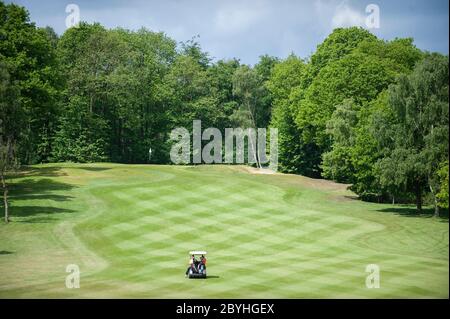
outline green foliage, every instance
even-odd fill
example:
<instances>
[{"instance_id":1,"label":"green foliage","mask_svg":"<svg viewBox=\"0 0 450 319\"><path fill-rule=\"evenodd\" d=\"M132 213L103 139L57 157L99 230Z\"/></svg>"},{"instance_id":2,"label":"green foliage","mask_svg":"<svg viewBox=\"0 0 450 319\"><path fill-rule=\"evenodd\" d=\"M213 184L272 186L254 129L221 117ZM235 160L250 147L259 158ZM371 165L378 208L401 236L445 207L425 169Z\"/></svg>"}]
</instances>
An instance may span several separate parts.
<instances>
[{"instance_id":1,"label":"green foliage","mask_svg":"<svg viewBox=\"0 0 450 319\"><path fill-rule=\"evenodd\" d=\"M1 58L0 63L0 135L3 141L12 140L16 141L20 138L21 130L24 125L24 114L19 100L20 92L19 86L13 82L6 63Z\"/></svg>"},{"instance_id":2,"label":"green foliage","mask_svg":"<svg viewBox=\"0 0 450 319\"><path fill-rule=\"evenodd\" d=\"M211 61L211 58L210 58L208 53L201 50L201 46L200 45L196 39L200 37L199 34L191 39L185 42L181 42L181 54L185 56L187 56L191 58L199 65L203 68L206 69L209 65Z\"/></svg>"},{"instance_id":3,"label":"green foliage","mask_svg":"<svg viewBox=\"0 0 450 319\"><path fill-rule=\"evenodd\" d=\"M361 46L337 60L331 62L322 68L304 93L304 98L297 102L295 107L298 111L296 120L299 127L303 129L303 136L306 141L313 142L325 152L331 147L331 141L326 130L326 125L337 105L341 104L344 99L351 98L359 105L375 99L380 92L394 82L395 78L400 72L405 70L407 66L399 65L401 61L394 61L390 56L386 56L381 48L391 46L381 41L375 42L373 40L361 42ZM416 52L415 47L410 47L409 50ZM368 49L374 47L373 51Z\"/></svg>"},{"instance_id":4,"label":"green foliage","mask_svg":"<svg viewBox=\"0 0 450 319\"><path fill-rule=\"evenodd\" d=\"M8 209L8 192L7 173L11 174L11 172L17 169L19 163L17 153L17 144L21 133L21 129L24 124L24 117L22 108L19 99L20 93L19 88L11 79L7 64L3 60L3 58L0 54L0 178L5 216L5 222L9 222Z\"/></svg>"},{"instance_id":5,"label":"green foliage","mask_svg":"<svg viewBox=\"0 0 450 319\"><path fill-rule=\"evenodd\" d=\"M351 183L350 177L354 175L355 171L353 166L352 147L355 143L356 133L354 130L358 122L358 108L356 104L351 100L344 100L343 104L337 106L330 119L327 123L327 130L333 137L334 143L332 146L332 150L323 154L323 176L341 182Z\"/></svg>"},{"instance_id":6,"label":"green foliage","mask_svg":"<svg viewBox=\"0 0 450 319\"><path fill-rule=\"evenodd\" d=\"M292 108L295 114L294 119L301 132L303 143L308 145L317 150L309 162L319 174L322 160L321 154L330 150L332 140L326 130L326 123L330 118L336 106L342 103L344 99L351 98L358 104L376 97L380 87L386 86L392 76L383 71L383 66L379 60L362 52L356 51L357 47L363 43L369 43L378 40L366 30L354 27L345 29L336 29L326 39L312 56L307 68L308 72L303 83L293 90L292 101Z\"/></svg>"},{"instance_id":7,"label":"green foliage","mask_svg":"<svg viewBox=\"0 0 450 319\"><path fill-rule=\"evenodd\" d=\"M18 161L16 151L16 145L20 136L21 128L23 125L23 115L20 105L18 101L19 93L18 87L11 82L10 75L4 62L0 59L0 174L2 179L3 180L7 171L15 169L17 166Z\"/></svg>"},{"instance_id":8,"label":"green foliage","mask_svg":"<svg viewBox=\"0 0 450 319\"><path fill-rule=\"evenodd\" d=\"M373 167L379 156L374 138L371 133L370 125L373 118L373 113L380 109L384 109L387 102L386 94L382 93L396 78L400 74L407 72L422 55L418 49L414 47L410 39L396 40L389 42L373 40L363 41L350 53L340 60L330 64L323 68L306 93L305 103L310 106L300 110L297 120L307 128L308 137L312 138L324 152L322 166L324 176L343 182L352 183L352 189L362 196L372 195L379 196L383 195L383 190L376 184ZM349 97L352 101L352 106L347 106L348 111L335 107ZM313 118L313 122L305 120Z\"/></svg>"},{"instance_id":9,"label":"green foliage","mask_svg":"<svg viewBox=\"0 0 450 319\"><path fill-rule=\"evenodd\" d=\"M290 101L293 90L297 87L302 84L306 75L306 66L304 62L293 54L275 66L267 83L267 87L271 94L273 101L273 106L271 122L271 127L278 128L279 158L279 170L288 173L296 173L310 175L314 175L315 172L311 169L311 165L308 161L314 154L313 150L303 143L301 137L301 132L295 124L292 110L290 106Z\"/></svg>"},{"instance_id":10,"label":"green foliage","mask_svg":"<svg viewBox=\"0 0 450 319\"><path fill-rule=\"evenodd\" d=\"M235 112L243 116L241 122L235 122L238 126L245 127L258 127L258 113L260 104L259 101L264 93L264 89L262 85L263 78L253 69L246 65L243 65L234 72L233 79L233 95L237 98L240 103L240 107ZM234 118L240 118L235 113Z\"/></svg>"},{"instance_id":11,"label":"green foliage","mask_svg":"<svg viewBox=\"0 0 450 319\"><path fill-rule=\"evenodd\" d=\"M259 75L260 81L261 92L259 98L257 102L258 103L256 115L256 120L258 127L267 127L269 124L272 116L273 96L269 91L267 85L274 68L279 62L278 58L273 57L266 55L261 56L259 61L254 67L255 72Z\"/></svg>"},{"instance_id":12,"label":"green foliage","mask_svg":"<svg viewBox=\"0 0 450 319\"><path fill-rule=\"evenodd\" d=\"M386 194L386 190L382 188L378 182L377 176L374 167L377 161L381 158L381 154L374 131L374 125L378 125L380 118L392 116L388 104L388 94L386 89L378 95L375 100L371 101L363 106L358 113L358 119L353 130L354 138L351 147L352 164L353 173L347 177L352 184L351 189L361 196L364 199L374 199L381 200ZM389 189L390 194L395 196L400 194L396 187ZM377 133L380 134L387 132L385 130Z\"/></svg>"},{"instance_id":13,"label":"green foliage","mask_svg":"<svg viewBox=\"0 0 450 319\"><path fill-rule=\"evenodd\" d=\"M427 56L415 68L413 73L409 75L401 75L396 84L389 88L389 104L394 115L393 120L387 117L383 120L388 122L379 128L376 135L383 152L383 158L379 160L376 166L381 185L391 185L415 194L418 210L421 210L423 189L428 185L435 197L439 165L448 158L448 127L449 123L448 84L448 58L437 54L432 54ZM381 130L386 130L385 134L381 134Z\"/></svg>"},{"instance_id":14,"label":"green foliage","mask_svg":"<svg viewBox=\"0 0 450 319\"><path fill-rule=\"evenodd\" d=\"M322 68L329 64L342 58L353 51L362 41L375 41L376 37L368 31L362 28L356 27L352 27L350 28L337 28L318 46L316 52L312 55L311 60L310 76L313 78L317 75Z\"/></svg>"},{"instance_id":15,"label":"green foliage","mask_svg":"<svg viewBox=\"0 0 450 319\"><path fill-rule=\"evenodd\" d=\"M119 29L109 31L97 24L90 25L82 22L79 27L70 29L62 36L58 44L58 52L67 81L62 102L65 111L60 121L55 140L54 160L61 161L71 158L75 161L105 160L134 163L147 161L149 146L155 151L151 160L163 162L167 159L167 153L164 147L168 125L167 105L172 99L163 81L175 58L175 42L161 33L154 33L144 29L135 32ZM91 149L90 144L96 146Z\"/></svg>"},{"instance_id":16,"label":"green foliage","mask_svg":"<svg viewBox=\"0 0 450 319\"><path fill-rule=\"evenodd\" d=\"M260 57L259 63L253 68L246 65L242 65L234 72L232 80L233 87L232 92L234 97L239 105L239 108L235 110L236 114L233 115L235 124L244 127L267 127L270 121L272 104L272 96L267 87L268 81L273 70L276 65L278 60L275 58L265 55ZM241 118L240 121L236 119Z\"/></svg>"},{"instance_id":17,"label":"green foliage","mask_svg":"<svg viewBox=\"0 0 450 319\"><path fill-rule=\"evenodd\" d=\"M275 127L279 133L279 169L284 172L327 178L350 184L352 190L365 199L408 201L414 193L418 203L424 193L432 193L436 206L445 207L445 164L448 156L448 57L424 53L417 49L410 38L382 41L363 28L336 28L306 61L292 55L283 60L263 54L254 66L241 65L237 59L215 62L201 48L197 36L179 45L163 33L146 30L131 31L120 28L109 30L97 23L90 24L83 22L77 27L68 29L60 38L50 27L38 28L30 22L27 11L18 5L0 3L0 80L1 110L0 127L4 146L7 140L14 141L21 163L56 161L88 162L107 161L127 163L168 163L171 144L168 137L174 127L192 127L192 120L202 120L202 128L217 127L223 134L226 127ZM149 160L149 147L153 154Z\"/></svg>"},{"instance_id":18,"label":"green foliage","mask_svg":"<svg viewBox=\"0 0 450 319\"><path fill-rule=\"evenodd\" d=\"M439 178L440 187L440 191L437 195L439 206L445 208L449 209L449 164L448 160L441 164L440 168L437 173Z\"/></svg>"},{"instance_id":19,"label":"green foliage","mask_svg":"<svg viewBox=\"0 0 450 319\"><path fill-rule=\"evenodd\" d=\"M17 88L21 111L25 119L21 132L21 138L18 147L22 162L31 163L45 161L50 152L49 140L50 140L57 114L56 102L57 98L58 78L56 56L47 31L37 28L29 20L28 12L22 7L12 4L5 4L0 1L0 59L7 69L13 83Z\"/></svg>"}]
</instances>

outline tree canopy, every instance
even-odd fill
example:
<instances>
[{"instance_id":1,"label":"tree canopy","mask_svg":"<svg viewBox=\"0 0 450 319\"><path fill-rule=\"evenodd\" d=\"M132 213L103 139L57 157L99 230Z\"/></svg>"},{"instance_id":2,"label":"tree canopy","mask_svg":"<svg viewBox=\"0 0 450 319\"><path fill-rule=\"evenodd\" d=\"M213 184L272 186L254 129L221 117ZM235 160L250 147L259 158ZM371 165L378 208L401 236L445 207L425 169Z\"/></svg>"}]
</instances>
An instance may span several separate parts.
<instances>
[{"instance_id":1,"label":"tree canopy","mask_svg":"<svg viewBox=\"0 0 450 319\"><path fill-rule=\"evenodd\" d=\"M203 128L216 127L223 133L227 127L277 128L279 133L279 171L331 179L346 183L364 200L415 202L420 211L423 200L431 196L437 215L439 207L448 207L448 56L423 52L415 46L412 38L381 40L365 29L356 27L335 29L317 48L310 58L303 59L293 54L283 59L262 54L255 65L246 65L235 59L217 61L201 48L198 36L180 44L165 34L143 28L135 31L120 28L108 29L97 23L81 23L58 36L50 27L38 28L31 22L25 7L0 2L0 131L2 176L18 164L70 161L77 162L170 163L171 129L181 126L191 129L193 120L201 120ZM149 147L153 152L149 159Z\"/></svg>"}]
</instances>

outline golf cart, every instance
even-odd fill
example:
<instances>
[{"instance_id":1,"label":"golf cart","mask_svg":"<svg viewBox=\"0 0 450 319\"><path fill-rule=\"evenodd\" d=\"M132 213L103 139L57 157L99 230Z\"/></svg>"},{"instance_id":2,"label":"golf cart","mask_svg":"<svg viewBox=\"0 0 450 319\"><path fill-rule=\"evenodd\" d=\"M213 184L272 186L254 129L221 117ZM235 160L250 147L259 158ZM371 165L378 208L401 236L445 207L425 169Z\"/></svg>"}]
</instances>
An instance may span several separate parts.
<instances>
[{"instance_id":1,"label":"golf cart","mask_svg":"<svg viewBox=\"0 0 450 319\"><path fill-rule=\"evenodd\" d=\"M206 259L205 257L207 253L206 251L190 251L189 254L190 258L194 260L190 263L189 267L186 272L188 278L205 278L207 277L206 266ZM203 257L205 259L202 261Z\"/></svg>"}]
</instances>

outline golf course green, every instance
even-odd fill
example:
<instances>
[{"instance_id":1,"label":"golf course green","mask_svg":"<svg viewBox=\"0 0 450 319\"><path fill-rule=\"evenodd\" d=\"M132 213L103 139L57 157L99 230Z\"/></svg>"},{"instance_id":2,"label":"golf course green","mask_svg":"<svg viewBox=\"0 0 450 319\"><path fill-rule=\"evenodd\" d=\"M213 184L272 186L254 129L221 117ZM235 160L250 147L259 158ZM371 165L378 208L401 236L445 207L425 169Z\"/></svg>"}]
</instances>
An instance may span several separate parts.
<instances>
[{"instance_id":1,"label":"golf course green","mask_svg":"<svg viewBox=\"0 0 450 319\"><path fill-rule=\"evenodd\" d=\"M13 178L10 185L11 223L0 223L0 298L274 298L449 298L449 218L435 218L428 214L416 215L412 206L369 203L357 200L345 185L300 176L277 174L260 174L244 166L190 166L97 164L47 164L28 167ZM189 250L206 250L208 254L208 280L185 279ZM80 269L80 288L66 289L66 266L75 263ZM380 268L380 288L366 288L366 266L374 263Z\"/></svg>"}]
</instances>

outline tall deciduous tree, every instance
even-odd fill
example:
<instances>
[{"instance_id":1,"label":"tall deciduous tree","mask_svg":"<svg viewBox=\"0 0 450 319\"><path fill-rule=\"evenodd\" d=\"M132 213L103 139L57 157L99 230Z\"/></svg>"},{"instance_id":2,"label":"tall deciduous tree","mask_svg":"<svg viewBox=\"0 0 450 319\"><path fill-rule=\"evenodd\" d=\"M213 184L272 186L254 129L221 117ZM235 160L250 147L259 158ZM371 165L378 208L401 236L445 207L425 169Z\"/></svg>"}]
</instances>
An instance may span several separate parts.
<instances>
[{"instance_id":1,"label":"tall deciduous tree","mask_svg":"<svg viewBox=\"0 0 450 319\"><path fill-rule=\"evenodd\" d=\"M332 66L339 78L344 78L350 75L346 83L339 79L331 90L330 100L325 99L325 106L330 105L333 100L343 95L352 100L351 105L346 103L346 109L341 107L335 109L327 123L327 130L315 134L322 148L329 144L329 150L324 153L322 166L324 176L342 182L353 184L352 188L364 197L370 197L374 195L380 199L384 191L374 183L373 172L373 166L379 156L376 146L369 127L372 120L372 113L383 108L384 98L383 92L396 78L400 74L411 72L414 65L422 56L420 52L412 43L411 39L397 39L389 42L379 40L364 41L340 61L335 62L326 67L323 71Z\"/></svg>"},{"instance_id":2,"label":"tall deciduous tree","mask_svg":"<svg viewBox=\"0 0 450 319\"><path fill-rule=\"evenodd\" d=\"M281 172L302 174L312 176L316 174L311 170L312 165L308 161L315 156L314 150L308 147L309 145L303 142L301 131L296 125L294 119L295 115L291 107L291 98L294 90L304 84L306 74L307 70L307 66L304 61L294 55L290 56L275 66L267 83L267 86L272 96L273 104L271 123L272 127L278 128L279 152L279 169Z\"/></svg>"},{"instance_id":3,"label":"tall deciduous tree","mask_svg":"<svg viewBox=\"0 0 450 319\"><path fill-rule=\"evenodd\" d=\"M53 154L55 160L60 161L70 160L86 162L106 160L131 163L142 163L148 161L148 149L153 148L152 161L164 162L169 154L165 148L166 136L170 120L169 108L173 105L173 95L168 93L167 85L163 82L175 59L175 42L161 33L156 33L143 29L133 32L121 29L107 30L98 24L81 23L78 28L72 28L65 32L58 43L58 53L67 82L61 105L63 109L56 135Z\"/></svg>"},{"instance_id":4,"label":"tall deciduous tree","mask_svg":"<svg viewBox=\"0 0 450 319\"><path fill-rule=\"evenodd\" d=\"M3 191L4 221L9 222L8 186L7 179L7 174L10 173L17 168L18 164L17 151L16 153L17 143L19 138L24 124L23 119L23 113L19 101L19 87L12 82L5 63L0 58L0 180Z\"/></svg>"},{"instance_id":5,"label":"tall deciduous tree","mask_svg":"<svg viewBox=\"0 0 450 319\"><path fill-rule=\"evenodd\" d=\"M48 31L36 27L29 19L28 13L24 8L14 4L4 4L0 1L0 55L7 66L11 79L19 88L20 93L18 98L21 104L22 109L27 119L18 146L22 162L33 163L45 161L51 152L50 145L57 112L56 105L58 82L57 62L55 52Z\"/></svg>"},{"instance_id":6,"label":"tall deciduous tree","mask_svg":"<svg viewBox=\"0 0 450 319\"><path fill-rule=\"evenodd\" d=\"M377 163L377 168L382 184L395 183L396 186L404 188L408 191L414 193L416 200L417 211L421 212L423 202L422 198L424 190L427 186L434 197L435 215L439 215L438 203L439 185L439 169L442 162L448 160L449 107L448 92L448 57L437 54L427 55L415 68L412 74L400 76L396 85L392 86L389 91L389 104L392 110L393 120L383 127L388 129L388 133L378 135L381 139L380 144L384 145L384 157Z\"/></svg>"},{"instance_id":7,"label":"tall deciduous tree","mask_svg":"<svg viewBox=\"0 0 450 319\"><path fill-rule=\"evenodd\" d=\"M437 195L438 204L440 207L448 209L449 207L449 161L447 160L441 164L441 166L438 172L439 181L440 185L440 189Z\"/></svg>"},{"instance_id":8,"label":"tall deciduous tree","mask_svg":"<svg viewBox=\"0 0 450 319\"><path fill-rule=\"evenodd\" d=\"M266 111L263 107L261 100L264 96L265 89L263 86L263 77L255 70L246 65L244 65L237 69L233 76L233 93L239 100L240 107L233 113L232 118L237 125L246 128L257 128L263 115ZM256 149L256 141L249 137L249 146L253 149L256 165L261 168L260 161L258 157L258 153Z\"/></svg>"}]
</instances>

